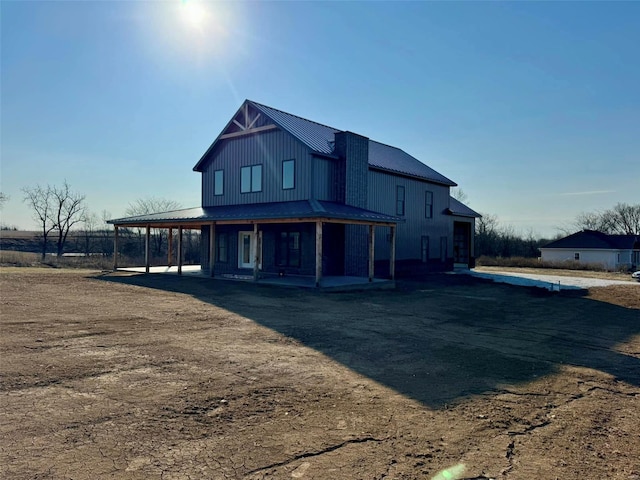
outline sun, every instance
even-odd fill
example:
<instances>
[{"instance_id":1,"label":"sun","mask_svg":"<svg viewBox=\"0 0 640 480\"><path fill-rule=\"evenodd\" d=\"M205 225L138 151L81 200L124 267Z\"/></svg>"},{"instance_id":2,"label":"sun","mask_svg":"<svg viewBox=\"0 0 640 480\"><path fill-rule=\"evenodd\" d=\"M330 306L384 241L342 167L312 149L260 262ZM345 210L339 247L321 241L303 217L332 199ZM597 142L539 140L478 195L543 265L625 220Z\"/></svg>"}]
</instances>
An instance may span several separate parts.
<instances>
[{"instance_id":1,"label":"sun","mask_svg":"<svg viewBox=\"0 0 640 480\"><path fill-rule=\"evenodd\" d=\"M200 29L204 26L207 21L208 13L206 8L201 2L194 0L181 0L181 12L184 22L190 27Z\"/></svg>"}]
</instances>

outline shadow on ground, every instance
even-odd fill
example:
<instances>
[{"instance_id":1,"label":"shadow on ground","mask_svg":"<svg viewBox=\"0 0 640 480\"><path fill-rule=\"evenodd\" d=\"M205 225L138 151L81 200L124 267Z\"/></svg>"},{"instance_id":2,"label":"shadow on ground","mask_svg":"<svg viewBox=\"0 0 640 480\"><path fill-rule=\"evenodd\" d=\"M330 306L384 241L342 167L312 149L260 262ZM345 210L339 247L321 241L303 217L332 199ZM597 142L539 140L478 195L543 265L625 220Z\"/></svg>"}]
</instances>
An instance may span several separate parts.
<instances>
[{"instance_id":1,"label":"shadow on ground","mask_svg":"<svg viewBox=\"0 0 640 480\"><path fill-rule=\"evenodd\" d=\"M552 293L539 289L499 285L466 276L434 275L423 281L401 282L396 290L375 292L325 293L208 279L158 275L105 274L97 278L105 281L133 285L185 294L243 316L319 351L353 370L433 408L439 408L468 396L499 390L503 385L527 382L555 371L560 365L569 364L600 370L636 386L640 386L640 358L623 353L624 347L616 348L640 333L640 311L584 298L584 292ZM637 338L633 349L626 345L627 352L638 355Z\"/></svg>"}]
</instances>

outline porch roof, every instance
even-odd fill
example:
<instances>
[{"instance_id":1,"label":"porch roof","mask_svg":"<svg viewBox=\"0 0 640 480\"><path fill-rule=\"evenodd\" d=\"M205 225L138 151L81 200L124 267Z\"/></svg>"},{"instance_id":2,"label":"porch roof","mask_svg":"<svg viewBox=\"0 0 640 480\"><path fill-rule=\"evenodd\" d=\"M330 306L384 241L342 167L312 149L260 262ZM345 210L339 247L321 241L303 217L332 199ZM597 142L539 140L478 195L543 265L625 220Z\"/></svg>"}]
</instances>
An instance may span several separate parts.
<instances>
[{"instance_id":1,"label":"porch roof","mask_svg":"<svg viewBox=\"0 0 640 480\"><path fill-rule=\"evenodd\" d=\"M304 201L266 203L207 207L198 207L145 215L134 216L108 220L107 223L120 226L148 226L165 227L183 225L199 225L213 222L220 223L255 223L259 221L309 221L321 219L354 223L379 224L388 225L405 221L400 218L385 214L338 203L314 200L302 200Z\"/></svg>"}]
</instances>

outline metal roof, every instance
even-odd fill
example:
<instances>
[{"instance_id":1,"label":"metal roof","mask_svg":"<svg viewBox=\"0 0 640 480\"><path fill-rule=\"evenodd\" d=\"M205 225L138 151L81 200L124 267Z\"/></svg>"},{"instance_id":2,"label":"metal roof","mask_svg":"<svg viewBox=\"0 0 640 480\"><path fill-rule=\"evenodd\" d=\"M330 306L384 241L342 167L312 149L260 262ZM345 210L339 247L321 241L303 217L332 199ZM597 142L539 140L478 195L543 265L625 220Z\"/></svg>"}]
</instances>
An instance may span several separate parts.
<instances>
[{"instance_id":1,"label":"metal roof","mask_svg":"<svg viewBox=\"0 0 640 480\"><path fill-rule=\"evenodd\" d=\"M248 100L247 102L266 115L282 128L290 133L301 141L315 152L331 155L334 153L333 150L334 134L340 131L331 127L309 120Z\"/></svg>"},{"instance_id":2,"label":"metal roof","mask_svg":"<svg viewBox=\"0 0 640 480\"><path fill-rule=\"evenodd\" d=\"M545 245L543 248L578 249L604 249L611 250L640 248L640 236L636 235L610 235L598 231L588 230L583 230Z\"/></svg>"},{"instance_id":3,"label":"metal roof","mask_svg":"<svg viewBox=\"0 0 640 480\"><path fill-rule=\"evenodd\" d=\"M312 200L266 203L192 208L146 215L142 215L108 220L108 224L123 225L134 225L180 223L204 223L216 221L220 222L242 220L250 221L255 220L265 220L319 218L361 221L376 223L394 223L403 222L400 218L351 206L331 202Z\"/></svg>"},{"instance_id":4,"label":"metal roof","mask_svg":"<svg viewBox=\"0 0 640 480\"><path fill-rule=\"evenodd\" d=\"M401 149L370 140L369 143L369 165L386 171L426 179L438 183L450 186L456 186L457 184L405 152Z\"/></svg>"},{"instance_id":5,"label":"metal roof","mask_svg":"<svg viewBox=\"0 0 640 480\"><path fill-rule=\"evenodd\" d=\"M450 197L450 205L448 211L449 214L453 215L470 217L479 218L483 216L473 210L472 209L453 197Z\"/></svg>"},{"instance_id":6,"label":"metal roof","mask_svg":"<svg viewBox=\"0 0 640 480\"><path fill-rule=\"evenodd\" d=\"M306 119L250 100L244 101L268 117L281 128L292 135L316 153L327 155L334 155L335 133L341 132L341 130ZM456 186L456 183L437 172L411 155L396 147L369 140L369 166L395 174L405 175L449 186ZM198 171L209 153L220 137L220 134L193 169Z\"/></svg>"}]
</instances>

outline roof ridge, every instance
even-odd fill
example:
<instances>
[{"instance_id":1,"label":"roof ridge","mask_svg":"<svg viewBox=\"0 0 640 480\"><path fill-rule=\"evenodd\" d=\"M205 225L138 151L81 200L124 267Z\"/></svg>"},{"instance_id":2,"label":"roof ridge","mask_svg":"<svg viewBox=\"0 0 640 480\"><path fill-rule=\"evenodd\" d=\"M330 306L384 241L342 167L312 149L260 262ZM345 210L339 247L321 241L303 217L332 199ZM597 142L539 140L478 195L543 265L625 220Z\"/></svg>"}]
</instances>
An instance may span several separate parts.
<instances>
[{"instance_id":1,"label":"roof ridge","mask_svg":"<svg viewBox=\"0 0 640 480\"><path fill-rule=\"evenodd\" d=\"M337 131L337 132L344 131L331 126L302 117L273 107L248 99L246 101L258 106L270 109L305 121L327 128Z\"/></svg>"}]
</instances>

